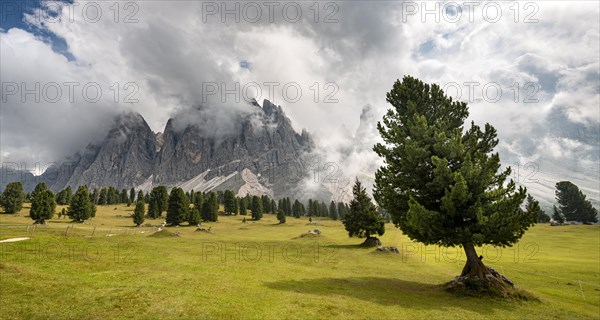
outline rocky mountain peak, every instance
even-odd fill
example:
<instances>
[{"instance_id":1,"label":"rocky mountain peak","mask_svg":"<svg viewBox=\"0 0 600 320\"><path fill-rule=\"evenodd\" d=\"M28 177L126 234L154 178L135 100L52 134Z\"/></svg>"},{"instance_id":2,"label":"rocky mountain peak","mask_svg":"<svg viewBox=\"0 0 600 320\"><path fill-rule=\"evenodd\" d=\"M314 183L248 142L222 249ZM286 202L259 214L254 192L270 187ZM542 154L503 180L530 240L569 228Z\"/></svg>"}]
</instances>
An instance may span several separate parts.
<instances>
[{"instance_id":1,"label":"rocky mountain peak","mask_svg":"<svg viewBox=\"0 0 600 320\"><path fill-rule=\"evenodd\" d=\"M227 134L215 135L207 132L203 123L188 121L187 126L180 128L174 119L169 120L163 135L164 144L157 156L152 183L157 184L175 185L183 182L186 188L197 190L205 190L207 181L220 177L226 180L229 188L249 190L244 181L239 175L243 172L260 177L264 167L268 164L281 166L292 160L296 160L306 151L312 148L312 142L307 132L300 134L294 131L290 121L285 115L281 107L275 105L266 99L261 107L255 100L250 103L257 109L230 115L227 124L235 123L235 130L224 130ZM273 191L274 182L263 181L258 189L269 189L276 195L277 190ZM191 114L187 119L196 117Z\"/></svg>"},{"instance_id":2,"label":"rocky mountain peak","mask_svg":"<svg viewBox=\"0 0 600 320\"><path fill-rule=\"evenodd\" d=\"M227 188L253 193L283 194L291 188L289 181L275 181L263 170L269 166L282 167L292 162L298 162L302 155L313 147L313 143L307 131L296 133L281 107L265 100L262 107L255 101L251 103L257 110L217 110L204 107L191 108L168 120L162 133L154 133L140 114L127 111L116 116L104 139L67 158L71 169L65 171L58 167L47 170L45 174L60 173L60 179L55 179L48 185L56 191L69 185L75 188L86 183L92 188L107 186L119 188L129 188L134 187L148 190L154 185L180 186L198 191Z\"/></svg>"},{"instance_id":3,"label":"rocky mountain peak","mask_svg":"<svg viewBox=\"0 0 600 320\"><path fill-rule=\"evenodd\" d=\"M91 188L107 186L113 186L119 188L127 188L143 181L151 175L156 153L156 141L154 133L140 114L131 112L127 112L118 115L114 118L113 123L104 139L97 143L91 143L84 149L66 158L63 164L47 170L42 177L52 189L58 190L70 185L75 188L86 183Z\"/></svg>"},{"instance_id":4,"label":"rocky mountain peak","mask_svg":"<svg viewBox=\"0 0 600 320\"><path fill-rule=\"evenodd\" d=\"M75 188L84 184L93 189L108 186L120 189L133 187L147 191L156 185L179 186L187 191L193 189L198 191L232 189L241 194L268 194L276 197L289 196L299 189L300 176L290 179L289 171L303 172L303 156L314 148L314 143L307 130L297 133L281 107L265 99L261 107L255 100L251 104L256 109L242 110L219 110L202 107L191 108L168 120L162 133L154 133L141 115L134 112L124 112L115 116L105 135L74 154L65 157L62 163L51 167L40 177L34 177L30 172L14 172L15 180L21 180L26 190L31 191L39 181L43 181L56 192L68 186Z\"/></svg>"},{"instance_id":5,"label":"rocky mountain peak","mask_svg":"<svg viewBox=\"0 0 600 320\"><path fill-rule=\"evenodd\" d=\"M264 99L262 108L265 113L265 114L270 115L278 111L281 111L281 107L279 107L269 101L270 100Z\"/></svg>"}]
</instances>

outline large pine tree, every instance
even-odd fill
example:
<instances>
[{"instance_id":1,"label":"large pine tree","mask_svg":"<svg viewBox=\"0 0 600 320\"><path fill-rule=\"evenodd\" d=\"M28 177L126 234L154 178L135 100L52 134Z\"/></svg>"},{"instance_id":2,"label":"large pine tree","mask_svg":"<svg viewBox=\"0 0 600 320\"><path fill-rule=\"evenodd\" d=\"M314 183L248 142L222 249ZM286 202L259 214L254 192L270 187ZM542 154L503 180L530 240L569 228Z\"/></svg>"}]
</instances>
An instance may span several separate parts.
<instances>
[{"instance_id":1,"label":"large pine tree","mask_svg":"<svg viewBox=\"0 0 600 320\"><path fill-rule=\"evenodd\" d=\"M270 206L271 204L271 199L266 195L262 195L261 198L262 204L262 208L264 213L269 213L271 210Z\"/></svg>"},{"instance_id":2,"label":"large pine tree","mask_svg":"<svg viewBox=\"0 0 600 320\"><path fill-rule=\"evenodd\" d=\"M128 203L129 198L127 190L123 188L121 191L120 196L119 202L124 204L127 203Z\"/></svg>"},{"instance_id":3,"label":"large pine tree","mask_svg":"<svg viewBox=\"0 0 600 320\"><path fill-rule=\"evenodd\" d=\"M228 214L237 214L235 200L235 194L230 190L226 190L224 193L224 211Z\"/></svg>"},{"instance_id":4,"label":"large pine tree","mask_svg":"<svg viewBox=\"0 0 600 320\"><path fill-rule=\"evenodd\" d=\"M204 199L204 202L202 206L202 220L214 222L218 220L218 210L219 206L218 201L218 197L217 193L213 192L209 192Z\"/></svg>"},{"instance_id":5,"label":"large pine tree","mask_svg":"<svg viewBox=\"0 0 600 320\"><path fill-rule=\"evenodd\" d=\"M153 219L155 219L159 217L159 206L158 202L155 198L151 196L148 205L147 212L149 217ZM143 201L139 201L137 202L142 202L143 204Z\"/></svg>"},{"instance_id":6,"label":"large pine tree","mask_svg":"<svg viewBox=\"0 0 600 320\"><path fill-rule=\"evenodd\" d=\"M261 198L257 196L253 196L251 199L251 203L250 206L252 218L254 220L259 220L261 219L263 215L263 211Z\"/></svg>"},{"instance_id":7,"label":"large pine tree","mask_svg":"<svg viewBox=\"0 0 600 320\"><path fill-rule=\"evenodd\" d=\"M184 191L178 187L174 187L171 191L168 201L168 205L166 219L166 223L172 226L176 226L187 220L188 216L189 204L189 200Z\"/></svg>"},{"instance_id":8,"label":"large pine tree","mask_svg":"<svg viewBox=\"0 0 600 320\"><path fill-rule=\"evenodd\" d=\"M280 224L285 224L286 220L286 216L283 210L279 209L276 216Z\"/></svg>"},{"instance_id":9,"label":"large pine tree","mask_svg":"<svg viewBox=\"0 0 600 320\"><path fill-rule=\"evenodd\" d=\"M98 204L99 196L99 190L96 188L95 187L90 195L91 199L91 200L94 205ZM68 205L69 204L72 202L70 201L68 201ZM72 200L73 197L71 197L71 200Z\"/></svg>"},{"instance_id":10,"label":"large pine tree","mask_svg":"<svg viewBox=\"0 0 600 320\"><path fill-rule=\"evenodd\" d=\"M75 193L69 206L67 211L67 215L75 222L82 222L91 218L95 216L96 211L96 207L92 201L88 191L87 184L79 187Z\"/></svg>"},{"instance_id":11,"label":"large pine tree","mask_svg":"<svg viewBox=\"0 0 600 320\"><path fill-rule=\"evenodd\" d=\"M451 247L461 245L468 258L460 276L475 277L502 290L513 286L509 281L487 281L485 277L493 272L484 265L474 247L488 244L495 246L509 246L517 242L525 232L537 220L536 212L520 210L527 191L523 188L516 189L514 181L505 182L511 172L510 168L500 172L500 155L491 152L498 143L496 130L487 123L483 130L472 122L469 129L462 127L469 113L466 103L451 100L436 84L430 85L406 75L402 81L397 81L387 96L387 100L392 106L377 127L385 143L375 144L374 151L385 160L385 164L376 173L374 196L378 203L390 214L395 225L412 239L423 243Z\"/></svg>"},{"instance_id":12,"label":"large pine tree","mask_svg":"<svg viewBox=\"0 0 600 320\"><path fill-rule=\"evenodd\" d=\"M136 197L135 189L133 187L130 189L129 196L129 201L130 203L134 203L135 201L135 195Z\"/></svg>"},{"instance_id":13,"label":"large pine tree","mask_svg":"<svg viewBox=\"0 0 600 320\"><path fill-rule=\"evenodd\" d=\"M2 194L1 201L0 205L4 208L5 213L15 213L19 212L22 208L25 200L25 194L21 182L10 182L6 187Z\"/></svg>"},{"instance_id":14,"label":"large pine tree","mask_svg":"<svg viewBox=\"0 0 600 320\"><path fill-rule=\"evenodd\" d=\"M211 192L208 196L208 202L210 209L210 221L214 222L218 221L219 203L218 198L219 200L219 196L218 193Z\"/></svg>"},{"instance_id":15,"label":"large pine tree","mask_svg":"<svg viewBox=\"0 0 600 320\"><path fill-rule=\"evenodd\" d=\"M347 230L350 237L356 236L359 238L367 238L363 244L368 246L379 245L380 241L373 235L384 235L385 229L384 220L377 210L371 199L362 185L360 181L356 179L353 189L353 195L354 197L350 203L350 209L344 221L345 229Z\"/></svg>"},{"instance_id":16,"label":"large pine tree","mask_svg":"<svg viewBox=\"0 0 600 320\"><path fill-rule=\"evenodd\" d=\"M188 218L188 222L190 226L196 226L200 225L201 221L201 216L199 210L195 207L190 209L189 217Z\"/></svg>"},{"instance_id":17,"label":"large pine tree","mask_svg":"<svg viewBox=\"0 0 600 320\"><path fill-rule=\"evenodd\" d=\"M238 199L239 213L239 214L244 216L247 215L247 205L246 198L244 197Z\"/></svg>"},{"instance_id":18,"label":"large pine tree","mask_svg":"<svg viewBox=\"0 0 600 320\"><path fill-rule=\"evenodd\" d=\"M202 192L196 192L196 194L194 198L194 206L201 214L204 201L204 196Z\"/></svg>"},{"instance_id":19,"label":"large pine tree","mask_svg":"<svg viewBox=\"0 0 600 320\"><path fill-rule=\"evenodd\" d=\"M133 217L133 221L136 226L140 226L145 220L145 206L144 202L140 201L139 200L136 204L134 211Z\"/></svg>"},{"instance_id":20,"label":"large pine tree","mask_svg":"<svg viewBox=\"0 0 600 320\"><path fill-rule=\"evenodd\" d=\"M553 207L552 221L553 220L556 222L561 224L565 222L565 216L559 210L556 206L555 204Z\"/></svg>"},{"instance_id":21,"label":"large pine tree","mask_svg":"<svg viewBox=\"0 0 600 320\"><path fill-rule=\"evenodd\" d=\"M545 223L550 221L550 218L541 208L538 201L533 198L534 197L529 194L527 196L527 200L525 208L525 210L529 211L536 212L537 220L536 222L541 223Z\"/></svg>"},{"instance_id":22,"label":"large pine tree","mask_svg":"<svg viewBox=\"0 0 600 320\"><path fill-rule=\"evenodd\" d=\"M144 190L139 190L139 191L137 195L137 201L141 201L145 202L145 195L143 191Z\"/></svg>"},{"instance_id":23,"label":"large pine tree","mask_svg":"<svg viewBox=\"0 0 600 320\"><path fill-rule=\"evenodd\" d=\"M293 204L292 209L292 215L296 218L300 218L302 214L302 210L301 203L296 199Z\"/></svg>"},{"instance_id":24,"label":"large pine tree","mask_svg":"<svg viewBox=\"0 0 600 320\"><path fill-rule=\"evenodd\" d=\"M55 211L56 205L55 197L52 191L48 188L43 181L36 186L34 190L31 194L31 200L30 217L38 224L42 224L53 217Z\"/></svg>"},{"instance_id":25,"label":"large pine tree","mask_svg":"<svg viewBox=\"0 0 600 320\"><path fill-rule=\"evenodd\" d=\"M333 201L331 201L329 208L329 217L333 220L337 220L338 218L338 213L336 205L337 204Z\"/></svg>"},{"instance_id":26,"label":"large pine tree","mask_svg":"<svg viewBox=\"0 0 600 320\"><path fill-rule=\"evenodd\" d=\"M337 205L338 211L338 217L343 220L348 210L347 211L347 206L345 203L341 202L340 201Z\"/></svg>"},{"instance_id":27,"label":"large pine tree","mask_svg":"<svg viewBox=\"0 0 600 320\"><path fill-rule=\"evenodd\" d=\"M556 199L559 205L558 209L568 221L577 221L585 223L598 222L598 214L597 209L594 208L591 203L575 184L569 181L561 181L556 184L556 192L555 190Z\"/></svg>"},{"instance_id":28,"label":"large pine tree","mask_svg":"<svg viewBox=\"0 0 600 320\"><path fill-rule=\"evenodd\" d=\"M162 213L168 209L169 198L169 194L166 187L161 185L153 188L150 194L150 202L154 202L154 203L158 212L158 216L162 216ZM188 204L189 202L189 196L188 198Z\"/></svg>"}]
</instances>

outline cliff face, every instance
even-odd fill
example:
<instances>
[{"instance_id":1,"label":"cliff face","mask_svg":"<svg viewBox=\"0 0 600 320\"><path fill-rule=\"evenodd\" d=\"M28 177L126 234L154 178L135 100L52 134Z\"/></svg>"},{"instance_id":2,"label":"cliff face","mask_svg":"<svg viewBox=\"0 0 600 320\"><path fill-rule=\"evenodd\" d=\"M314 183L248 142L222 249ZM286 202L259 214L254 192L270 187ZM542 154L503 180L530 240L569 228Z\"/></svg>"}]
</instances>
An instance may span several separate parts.
<instances>
[{"instance_id":1,"label":"cliff face","mask_svg":"<svg viewBox=\"0 0 600 320\"><path fill-rule=\"evenodd\" d=\"M118 115L113 125L101 143L88 145L85 149L69 157L61 165L50 168L41 176L53 190L58 190L70 185L74 187L85 184L93 188L105 186L113 186L117 188L127 188L144 181L152 174L156 153L156 146L155 135L141 115L133 113Z\"/></svg>"},{"instance_id":2,"label":"cliff face","mask_svg":"<svg viewBox=\"0 0 600 320\"><path fill-rule=\"evenodd\" d=\"M241 112L232 117L230 125L233 129L224 134L213 134L201 123L193 123L190 119L176 118L168 120L163 133L155 134L140 114L130 113L118 116L102 142L88 145L85 149L69 157L61 165L49 168L40 178L56 191L69 185L75 187L86 184L92 188L113 186L119 189L135 187L148 190L155 185L180 186L198 191L230 188L241 193L283 195L299 181L299 176L303 174L301 157L312 148L312 140L304 130L300 135L293 128L290 121L281 108L265 100L262 107L254 102L249 112ZM287 172L294 167L297 179L290 179Z\"/></svg>"},{"instance_id":3,"label":"cliff face","mask_svg":"<svg viewBox=\"0 0 600 320\"><path fill-rule=\"evenodd\" d=\"M276 171L291 165L301 165L299 160L304 152L312 148L312 142L306 133L297 134L282 109L265 99L262 109L258 104L254 104L251 112L237 115L232 121L236 129L224 135L208 135L201 126L194 124L182 126L177 122L183 119L169 119L162 136L163 144L156 159L152 184L177 185L182 184L186 189L203 190L207 182L216 178L223 181L217 185L211 182L211 188L229 188L237 190L250 182L246 180L259 180L260 189L269 189L273 195L284 192L278 188L287 184L282 181L284 177L274 177ZM247 186L248 192L253 193L253 188Z\"/></svg>"}]
</instances>

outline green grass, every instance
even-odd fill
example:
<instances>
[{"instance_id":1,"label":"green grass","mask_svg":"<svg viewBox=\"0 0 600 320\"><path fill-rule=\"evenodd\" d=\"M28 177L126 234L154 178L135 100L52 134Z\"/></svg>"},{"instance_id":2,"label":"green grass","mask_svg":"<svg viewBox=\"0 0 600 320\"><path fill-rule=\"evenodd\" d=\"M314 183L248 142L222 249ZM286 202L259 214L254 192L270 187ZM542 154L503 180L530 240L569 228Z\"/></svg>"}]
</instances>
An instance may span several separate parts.
<instances>
[{"instance_id":1,"label":"green grass","mask_svg":"<svg viewBox=\"0 0 600 320\"><path fill-rule=\"evenodd\" d=\"M242 223L243 216L219 217L219 222L202 225L211 228L212 233L197 232L191 227L171 227L157 235L149 228L134 228L130 217L134 206L99 206L96 218L85 224L77 224L65 234L69 221L55 218L45 227L30 228L31 240L0 244L0 319L95 319L118 318L138 319L157 318L281 318L456 319L496 318L501 319L547 319L600 318L600 225L552 227L540 224L528 231L517 246L496 251L492 248L479 249L486 263L510 277L516 285L537 297L540 301L510 301L488 298L460 297L444 291L441 286L459 273L465 258L460 248L441 248L413 243L392 225L386 225L386 233L381 239L384 245L397 245L402 254L385 254L360 246L361 239L348 238L340 221L318 220L321 226L309 226L306 219L288 218L286 225L278 225L275 216L266 214L262 221ZM25 236L27 225L31 223L27 207L17 215L0 214L0 239ZM311 228L319 228L324 234L314 238L296 238ZM163 220L146 220L150 224L159 225Z\"/></svg>"}]
</instances>

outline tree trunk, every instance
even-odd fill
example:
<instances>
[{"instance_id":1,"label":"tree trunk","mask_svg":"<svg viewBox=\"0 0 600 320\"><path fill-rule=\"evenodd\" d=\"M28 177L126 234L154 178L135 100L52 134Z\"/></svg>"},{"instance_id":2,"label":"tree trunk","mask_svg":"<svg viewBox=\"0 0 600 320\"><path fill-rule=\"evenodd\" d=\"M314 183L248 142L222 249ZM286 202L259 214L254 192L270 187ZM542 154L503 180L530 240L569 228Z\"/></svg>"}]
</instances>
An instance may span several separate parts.
<instances>
[{"instance_id":1,"label":"tree trunk","mask_svg":"<svg viewBox=\"0 0 600 320\"><path fill-rule=\"evenodd\" d=\"M467 258L465 265L460 276L463 277L467 276L468 277L473 277L477 276L480 280L485 280L485 275L489 273L489 271L477 254L477 253L473 244L469 243L470 244L462 244L465 251Z\"/></svg>"},{"instance_id":2,"label":"tree trunk","mask_svg":"<svg viewBox=\"0 0 600 320\"><path fill-rule=\"evenodd\" d=\"M376 237L375 237L370 236L366 238L362 245L368 247L381 246L381 241Z\"/></svg>"},{"instance_id":3,"label":"tree trunk","mask_svg":"<svg viewBox=\"0 0 600 320\"><path fill-rule=\"evenodd\" d=\"M499 295L504 297L513 295L520 296L520 293L514 290L514 286L512 281L492 268L484 265L481 258L478 256L473 243L463 244L467 259L460 276L447 284L450 291L462 291L487 292L493 295Z\"/></svg>"}]
</instances>

